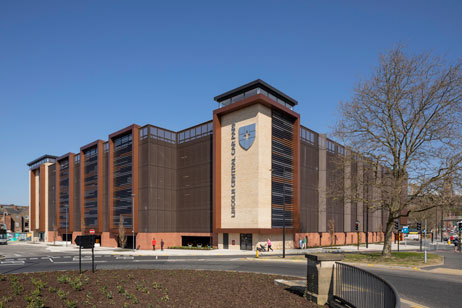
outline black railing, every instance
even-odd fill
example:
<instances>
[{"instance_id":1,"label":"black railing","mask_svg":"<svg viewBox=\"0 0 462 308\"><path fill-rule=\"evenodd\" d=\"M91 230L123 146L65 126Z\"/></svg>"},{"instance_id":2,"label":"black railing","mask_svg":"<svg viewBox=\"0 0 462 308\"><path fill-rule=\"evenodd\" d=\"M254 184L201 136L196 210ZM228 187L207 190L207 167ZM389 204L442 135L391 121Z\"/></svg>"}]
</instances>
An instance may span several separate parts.
<instances>
[{"instance_id":1,"label":"black railing","mask_svg":"<svg viewBox=\"0 0 462 308\"><path fill-rule=\"evenodd\" d=\"M333 294L334 300L353 307L360 308L400 308L400 298L393 286L381 278L369 272L353 266L342 263L336 262L334 275L335 279Z\"/></svg>"}]
</instances>

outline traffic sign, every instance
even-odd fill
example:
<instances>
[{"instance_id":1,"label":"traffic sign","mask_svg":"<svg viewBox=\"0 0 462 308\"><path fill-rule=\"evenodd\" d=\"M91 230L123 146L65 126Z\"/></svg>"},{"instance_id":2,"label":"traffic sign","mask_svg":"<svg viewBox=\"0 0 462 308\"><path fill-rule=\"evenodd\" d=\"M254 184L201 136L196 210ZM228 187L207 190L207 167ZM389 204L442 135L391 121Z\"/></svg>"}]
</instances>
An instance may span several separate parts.
<instances>
[{"instance_id":1,"label":"traffic sign","mask_svg":"<svg viewBox=\"0 0 462 308\"><path fill-rule=\"evenodd\" d=\"M408 226L403 226L402 229L402 233L406 234L410 233L409 232Z\"/></svg>"},{"instance_id":2,"label":"traffic sign","mask_svg":"<svg viewBox=\"0 0 462 308\"><path fill-rule=\"evenodd\" d=\"M91 234L95 234L95 230L94 229L90 229L89 232Z\"/></svg>"}]
</instances>

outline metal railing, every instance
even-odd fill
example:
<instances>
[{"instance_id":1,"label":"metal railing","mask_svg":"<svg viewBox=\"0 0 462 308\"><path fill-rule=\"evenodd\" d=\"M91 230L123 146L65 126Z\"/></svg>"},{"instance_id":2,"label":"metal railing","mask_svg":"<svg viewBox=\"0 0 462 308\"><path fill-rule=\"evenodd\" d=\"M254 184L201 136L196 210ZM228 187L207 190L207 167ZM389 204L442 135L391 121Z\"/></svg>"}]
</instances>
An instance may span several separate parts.
<instances>
[{"instance_id":1,"label":"metal railing","mask_svg":"<svg viewBox=\"0 0 462 308\"><path fill-rule=\"evenodd\" d=\"M349 306L359 308L400 308L400 298L393 286L381 278L369 272L353 266L338 262L336 262L334 273L335 280L334 284L333 299Z\"/></svg>"}]
</instances>

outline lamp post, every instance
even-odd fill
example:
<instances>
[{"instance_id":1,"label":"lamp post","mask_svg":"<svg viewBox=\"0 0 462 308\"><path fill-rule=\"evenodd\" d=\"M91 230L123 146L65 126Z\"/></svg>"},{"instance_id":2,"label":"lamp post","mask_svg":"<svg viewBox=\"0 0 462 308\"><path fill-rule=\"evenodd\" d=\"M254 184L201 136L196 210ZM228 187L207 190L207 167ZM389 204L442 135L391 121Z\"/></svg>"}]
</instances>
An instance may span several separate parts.
<instances>
[{"instance_id":1,"label":"lamp post","mask_svg":"<svg viewBox=\"0 0 462 308\"><path fill-rule=\"evenodd\" d=\"M135 251L135 232L134 223L135 217L134 219L135 213L134 206L135 198L136 194L132 194L131 197L132 195L132 241L133 251Z\"/></svg>"}]
</instances>

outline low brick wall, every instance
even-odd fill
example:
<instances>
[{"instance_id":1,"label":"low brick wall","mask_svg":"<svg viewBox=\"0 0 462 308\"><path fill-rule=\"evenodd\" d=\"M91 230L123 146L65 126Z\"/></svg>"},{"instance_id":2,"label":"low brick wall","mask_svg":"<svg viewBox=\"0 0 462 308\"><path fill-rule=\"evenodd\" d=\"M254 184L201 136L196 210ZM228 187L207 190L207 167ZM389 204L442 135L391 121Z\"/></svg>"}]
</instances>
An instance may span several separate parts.
<instances>
[{"instance_id":1,"label":"low brick wall","mask_svg":"<svg viewBox=\"0 0 462 308\"><path fill-rule=\"evenodd\" d=\"M358 237L357 232L335 232L332 237L329 233L324 232L320 233L316 232L317 233L295 233L295 247L300 248L299 240L307 237L307 247L318 247L336 245L350 245L358 243ZM383 242L384 238L384 232L369 232L369 243ZM360 243L365 243L366 239L366 232L360 232Z\"/></svg>"}]
</instances>

